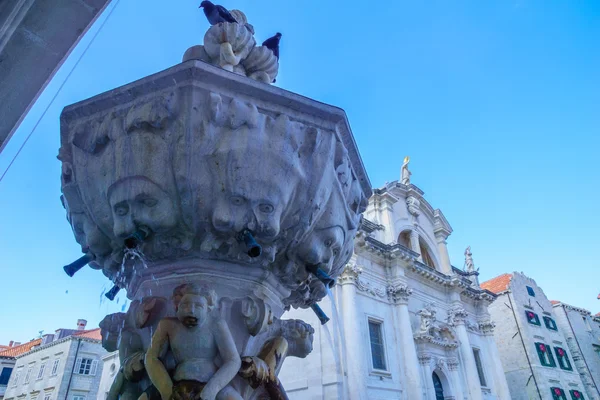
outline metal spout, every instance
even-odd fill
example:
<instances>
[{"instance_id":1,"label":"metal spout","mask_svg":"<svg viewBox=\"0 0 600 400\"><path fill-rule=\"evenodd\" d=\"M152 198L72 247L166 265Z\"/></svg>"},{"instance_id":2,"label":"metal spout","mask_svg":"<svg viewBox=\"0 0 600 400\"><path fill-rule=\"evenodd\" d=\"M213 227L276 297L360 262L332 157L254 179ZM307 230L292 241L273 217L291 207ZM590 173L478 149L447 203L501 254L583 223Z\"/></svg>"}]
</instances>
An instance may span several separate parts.
<instances>
[{"instance_id":1,"label":"metal spout","mask_svg":"<svg viewBox=\"0 0 600 400\"><path fill-rule=\"evenodd\" d=\"M315 277L321 281L326 287L331 288L335 285L335 280L328 275L322 268L320 268L318 264L307 264L306 267L307 271L315 275Z\"/></svg>"},{"instance_id":2,"label":"metal spout","mask_svg":"<svg viewBox=\"0 0 600 400\"><path fill-rule=\"evenodd\" d=\"M116 296L120 290L121 288L116 285L114 285L105 295L109 300L113 301Z\"/></svg>"},{"instance_id":3,"label":"metal spout","mask_svg":"<svg viewBox=\"0 0 600 400\"><path fill-rule=\"evenodd\" d=\"M147 230L142 228L138 228L135 232L124 240L124 244L126 248L132 249L138 247L140 243L141 243L147 238L149 234Z\"/></svg>"},{"instance_id":4,"label":"metal spout","mask_svg":"<svg viewBox=\"0 0 600 400\"><path fill-rule=\"evenodd\" d=\"M73 277L75 273L84 267L90 262L94 259L94 257L88 254L86 254L81 257L75 261L70 264L63 267L64 270L68 276Z\"/></svg>"},{"instance_id":5,"label":"metal spout","mask_svg":"<svg viewBox=\"0 0 600 400\"><path fill-rule=\"evenodd\" d=\"M238 234L238 241L241 242L243 241L246 247L248 255L253 258L259 257L262 253L262 248L256 241L253 236L251 230L245 229Z\"/></svg>"},{"instance_id":6,"label":"metal spout","mask_svg":"<svg viewBox=\"0 0 600 400\"><path fill-rule=\"evenodd\" d=\"M311 308L315 313L320 321L322 325L325 325L330 319L319 306L316 303L312 305Z\"/></svg>"}]
</instances>

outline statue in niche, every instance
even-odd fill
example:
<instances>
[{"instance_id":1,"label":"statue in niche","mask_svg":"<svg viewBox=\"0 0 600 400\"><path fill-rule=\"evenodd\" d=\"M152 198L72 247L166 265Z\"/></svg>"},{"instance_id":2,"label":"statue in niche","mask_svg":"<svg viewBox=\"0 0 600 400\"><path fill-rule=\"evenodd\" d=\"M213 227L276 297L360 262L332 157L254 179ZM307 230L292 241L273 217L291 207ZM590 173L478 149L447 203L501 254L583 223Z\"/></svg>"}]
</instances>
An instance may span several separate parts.
<instances>
[{"instance_id":1,"label":"statue in niche","mask_svg":"<svg viewBox=\"0 0 600 400\"><path fill-rule=\"evenodd\" d=\"M413 174L409 171L408 167L410 160L410 156L405 156L403 164L401 170L401 181L400 183L404 185L409 185L410 183L410 176Z\"/></svg>"},{"instance_id":2,"label":"statue in niche","mask_svg":"<svg viewBox=\"0 0 600 400\"><path fill-rule=\"evenodd\" d=\"M270 396L270 398L280 399L287 398L285 391L278 380L277 375L286 357L290 356L294 357L305 358L312 350L314 330L310 325L300 320L278 320L279 330L278 334L263 345L257 356L251 357L243 357L242 364L239 374L248 381L251 387L255 389L262 385Z\"/></svg>"},{"instance_id":3,"label":"statue in niche","mask_svg":"<svg viewBox=\"0 0 600 400\"><path fill-rule=\"evenodd\" d=\"M146 372L144 359L150 336L150 332L156 325L159 319L164 316L166 309L166 299L158 297L148 297L141 300L132 302L127 314L120 313L107 316L100 324L103 341L103 347L108 351L114 351L118 347L121 366L110 388L107 400L133 400L137 399L144 400L160 400L160 395L150 381ZM166 361L170 368L172 362ZM115 340L117 333L120 337Z\"/></svg>"},{"instance_id":4,"label":"statue in niche","mask_svg":"<svg viewBox=\"0 0 600 400\"><path fill-rule=\"evenodd\" d=\"M163 400L179 399L228 400L242 400L241 395L229 384L238 372L241 365L241 360L227 323L221 319L210 314L217 302L216 294L194 284L186 284L177 288L173 296L179 299L175 318L163 318L159 323L146 355L146 368L151 380L159 391ZM168 350L172 351L177 366L171 376L161 359ZM217 356L221 360L220 367L215 362Z\"/></svg>"},{"instance_id":5,"label":"statue in niche","mask_svg":"<svg viewBox=\"0 0 600 400\"><path fill-rule=\"evenodd\" d=\"M430 334L431 330L436 319L436 312L432 304L428 304L426 307L418 311L417 314L420 318L420 323L419 334Z\"/></svg>"},{"instance_id":6,"label":"statue in niche","mask_svg":"<svg viewBox=\"0 0 600 400\"><path fill-rule=\"evenodd\" d=\"M473 259L472 257L471 246L468 246L465 251L464 253L465 257L465 271L470 273L475 272L475 268Z\"/></svg>"}]
</instances>

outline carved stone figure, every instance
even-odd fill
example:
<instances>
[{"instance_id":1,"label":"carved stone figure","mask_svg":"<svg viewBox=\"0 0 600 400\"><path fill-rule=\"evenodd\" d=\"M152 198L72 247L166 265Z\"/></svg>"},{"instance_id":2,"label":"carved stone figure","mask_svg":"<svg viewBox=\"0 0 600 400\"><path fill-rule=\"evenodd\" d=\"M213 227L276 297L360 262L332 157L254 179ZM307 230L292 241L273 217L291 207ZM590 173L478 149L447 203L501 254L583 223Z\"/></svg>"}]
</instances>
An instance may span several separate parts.
<instances>
[{"instance_id":1,"label":"carved stone figure","mask_svg":"<svg viewBox=\"0 0 600 400\"><path fill-rule=\"evenodd\" d=\"M465 256L465 270L468 272L474 272L475 268L472 256L471 248L469 245L464 252Z\"/></svg>"},{"instance_id":2,"label":"carved stone figure","mask_svg":"<svg viewBox=\"0 0 600 400\"><path fill-rule=\"evenodd\" d=\"M225 321L210 314L217 302L216 294L194 284L187 284L178 288L179 293L174 293L174 297L181 295L177 308L177 318L169 317L160 321L146 355L146 367L151 380L161 394L163 400L174 398L183 399L231 400L243 398L229 384L240 368L241 360L230 331ZM165 356L168 349L172 351L177 365L172 377L169 373L160 358ZM218 356L222 363L218 368L214 362Z\"/></svg>"},{"instance_id":3,"label":"carved stone figure","mask_svg":"<svg viewBox=\"0 0 600 400\"><path fill-rule=\"evenodd\" d=\"M410 160L410 159L407 155L404 159L403 164L401 170L401 178L400 183L404 185L409 185L410 183L410 177L412 173L409 171L408 167Z\"/></svg>"},{"instance_id":4,"label":"carved stone figure","mask_svg":"<svg viewBox=\"0 0 600 400\"><path fill-rule=\"evenodd\" d=\"M416 313L420 316L420 325L419 330L421 334L429 334L433 324L436 319L436 312L432 304L425 305L427 306Z\"/></svg>"}]
</instances>

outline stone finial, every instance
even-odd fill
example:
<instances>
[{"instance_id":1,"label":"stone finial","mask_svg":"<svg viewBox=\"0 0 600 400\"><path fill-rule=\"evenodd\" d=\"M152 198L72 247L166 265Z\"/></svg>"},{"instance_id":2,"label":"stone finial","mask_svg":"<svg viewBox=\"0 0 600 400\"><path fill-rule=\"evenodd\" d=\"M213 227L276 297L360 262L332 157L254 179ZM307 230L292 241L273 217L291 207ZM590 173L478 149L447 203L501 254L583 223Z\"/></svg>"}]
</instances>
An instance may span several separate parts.
<instances>
[{"instance_id":1,"label":"stone finial","mask_svg":"<svg viewBox=\"0 0 600 400\"><path fill-rule=\"evenodd\" d=\"M408 165L410 161L410 156L405 156L403 164L401 168L401 178L400 183L404 185L410 185L410 176L413 174L408 170Z\"/></svg>"},{"instance_id":2,"label":"stone finial","mask_svg":"<svg viewBox=\"0 0 600 400\"><path fill-rule=\"evenodd\" d=\"M278 50L272 49L267 41L258 47L254 35L254 28L248 22L244 13L239 10L231 10L230 15L238 22L219 22L209 28L204 37L203 45L197 45L188 49L183 56L183 62L194 59L206 62L232 72L266 83L274 83L278 72L279 65ZM280 33L277 40L281 37Z\"/></svg>"},{"instance_id":3,"label":"stone finial","mask_svg":"<svg viewBox=\"0 0 600 400\"><path fill-rule=\"evenodd\" d=\"M406 285L402 284L392 285L388 286L387 291L389 299L394 303L407 303L409 297L413 292L411 288Z\"/></svg>"}]
</instances>

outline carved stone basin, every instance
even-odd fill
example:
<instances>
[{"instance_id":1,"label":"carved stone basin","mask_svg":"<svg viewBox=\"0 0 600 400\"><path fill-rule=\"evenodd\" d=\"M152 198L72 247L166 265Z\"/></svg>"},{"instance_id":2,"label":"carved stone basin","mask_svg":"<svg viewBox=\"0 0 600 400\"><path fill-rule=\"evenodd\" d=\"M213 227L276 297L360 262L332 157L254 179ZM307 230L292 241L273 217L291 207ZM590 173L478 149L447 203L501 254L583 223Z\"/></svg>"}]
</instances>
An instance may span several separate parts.
<instances>
[{"instance_id":1,"label":"carved stone basin","mask_svg":"<svg viewBox=\"0 0 600 400\"><path fill-rule=\"evenodd\" d=\"M311 271L316 268L334 278L339 275L353 251L353 239L371 189L344 111L193 59L156 74L65 108L61 117L61 147L63 203L76 238L94 268L99 269L134 301L127 314L110 316L102 324L108 348L112 348L108 336L130 334L140 338L138 348L118 349L128 355L147 352L151 335L162 318L175 316L178 299L173 290L183 284L195 284L215 293L218 300L211 309L211 318L227 323L240 356L258 356L274 338L283 337L288 341L288 355L306 356L311 328L298 323L277 320L288 306L309 307L326 295L325 286ZM229 385L244 398L258 398L268 385L253 387L239 374ZM147 375L138 378L126 375L140 393L150 385ZM243 234L248 232L262 250L251 255ZM131 358L120 354L126 371Z\"/></svg>"}]
</instances>

